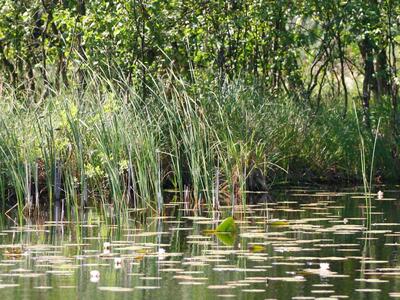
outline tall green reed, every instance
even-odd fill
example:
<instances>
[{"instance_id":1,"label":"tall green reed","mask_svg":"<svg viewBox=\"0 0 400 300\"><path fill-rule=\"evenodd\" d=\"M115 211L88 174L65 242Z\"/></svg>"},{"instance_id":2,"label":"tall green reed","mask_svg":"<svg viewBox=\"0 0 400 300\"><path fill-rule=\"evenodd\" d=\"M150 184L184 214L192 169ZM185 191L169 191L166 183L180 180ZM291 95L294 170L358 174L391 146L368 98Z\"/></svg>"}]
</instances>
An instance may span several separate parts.
<instances>
[{"instance_id":1,"label":"tall green reed","mask_svg":"<svg viewBox=\"0 0 400 300\"><path fill-rule=\"evenodd\" d=\"M288 97L281 98L236 79L221 82L213 79L185 81L171 70L161 78L151 78L147 82L147 94L143 97L141 81L134 79L117 78L111 80L94 73L87 77L85 88L73 87L52 94L35 107L22 103L15 106L15 99L11 97L4 99L10 108L2 109L0 137L0 189L5 191L3 195L12 190L21 207L29 199L44 195L43 190L47 191L47 200L51 207L60 191L67 206L76 209L92 204L99 204L103 209L111 203L121 216L126 216L131 206L162 214L164 200L163 185L173 186L179 193L181 199L190 199L188 205L199 210L205 205L210 210L218 208L220 202L230 202L232 206L246 203L246 181L253 170L257 168L265 175L278 176L288 169L299 169L307 166L315 172L322 172L335 163L344 169L353 170L358 158L357 147L354 143L357 132L351 122L338 122L340 114L322 107L320 115L315 115ZM366 161L366 146L360 134L361 161ZM364 162L362 169L363 179L367 184L367 168ZM228 199L221 193L220 188L228 192Z\"/></svg>"}]
</instances>

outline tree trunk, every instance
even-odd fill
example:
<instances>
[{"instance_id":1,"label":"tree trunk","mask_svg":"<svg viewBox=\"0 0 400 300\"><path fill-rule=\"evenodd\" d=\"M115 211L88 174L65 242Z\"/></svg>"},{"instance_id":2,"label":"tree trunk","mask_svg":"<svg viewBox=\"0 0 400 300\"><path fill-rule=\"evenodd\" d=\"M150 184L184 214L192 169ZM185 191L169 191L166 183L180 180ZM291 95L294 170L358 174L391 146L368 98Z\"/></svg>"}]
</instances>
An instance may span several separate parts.
<instances>
[{"instance_id":1,"label":"tree trunk","mask_svg":"<svg viewBox=\"0 0 400 300\"><path fill-rule=\"evenodd\" d=\"M369 115L371 92L373 85L374 66L373 59L373 50L372 43L367 34L363 41L359 45L360 51L363 59L364 67L364 72L363 89L362 96L363 120L364 124L370 129L370 120Z\"/></svg>"},{"instance_id":2,"label":"tree trunk","mask_svg":"<svg viewBox=\"0 0 400 300\"><path fill-rule=\"evenodd\" d=\"M375 91L377 100L380 101L382 97L388 95L390 92L389 84L390 80L388 72L387 58L386 49L384 48L385 49L381 49L377 56L376 66L376 87Z\"/></svg>"},{"instance_id":3,"label":"tree trunk","mask_svg":"<svg viewBox=\"0 0 400 300\"><path fill-rule=\"evenodd\" d=\"M340 60L341 72L341 81L343 89L344 95L344 108L343 117L345 118L347 113L348 103L348 92L345 80L344 60L345 58L344 50L342 44L341 38L340 37L340 33L337 34L337 39L339 51Z\"/></svg>"}]
</instances>

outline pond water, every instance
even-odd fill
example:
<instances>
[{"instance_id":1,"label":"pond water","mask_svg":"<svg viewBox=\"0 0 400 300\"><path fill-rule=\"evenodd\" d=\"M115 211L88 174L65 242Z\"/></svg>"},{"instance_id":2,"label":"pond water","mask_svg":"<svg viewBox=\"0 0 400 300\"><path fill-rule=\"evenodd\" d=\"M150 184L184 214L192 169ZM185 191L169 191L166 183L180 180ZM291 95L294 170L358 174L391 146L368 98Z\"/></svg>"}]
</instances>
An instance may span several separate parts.
<instances>
[{"instance_id":1,"label":"pond water","mask_svg":"<svg viewBox=\"0 0 400 300\"><path fill-rule=\"evenodd\" d=\"M372 208L369 216L365 207L365 199L360 192L352 189L337 191L297 188L281 191L275 191L267 202L235 208L234 216L240 230L237 235L215 236L206 231L216 227L221 220L232 214L232 207L221 207L220 212L195 211L185 210L183 203L169 203L163 217L145 217L141 212L132 212L128 220L118 226L112 224L111 219L101 220L95 209L88 210L79 224L72 222L51 222L40 218L33 221L26 220L27 225L20 227L10 221L0 230L0 299L222 299L226 298L247 299L385 299L400 298L400 210L400 191L385 189L383 199L372 198Z\"/></svg>"}]
</instances>

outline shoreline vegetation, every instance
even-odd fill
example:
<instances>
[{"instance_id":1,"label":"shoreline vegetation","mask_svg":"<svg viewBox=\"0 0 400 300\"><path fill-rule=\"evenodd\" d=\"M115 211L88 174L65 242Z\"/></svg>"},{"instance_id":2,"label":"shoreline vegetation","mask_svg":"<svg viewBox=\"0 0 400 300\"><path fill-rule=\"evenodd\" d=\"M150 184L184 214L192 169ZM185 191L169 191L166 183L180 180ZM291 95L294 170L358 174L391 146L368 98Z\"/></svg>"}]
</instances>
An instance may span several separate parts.
<instances>
[{"instance_id":1,"label":"shoreline vegetation","mask_svg":"<svg viewBox=\"0 0 400 300\"><path fill-rule=\"evenodd\" d=\"M215 198L224 203L242 200L245 191L266 191L276 184L305 182L341 184L362 182L359 139L356 117L350 112L347 118L343 119L340 108L322 106L317 114L290 99L276 101L273 97L237 80L220 87L216 82L187 83L176 78L174 83L156 79L145 101L134 87L119 83L117 87L103 78L95 77L88 80L86 91L69 89L45 98L39 103L26 105L17 101L13 95L4 96L1 111L0 151L1 173L0 189L3 204L15 199L21 205L38 203L44 199L55 201L65 198L71 204L82 205L90 200L103 203L113 202L118 206L152 207L155 211L162 202L164 190L181 190L181 198L190 196L193 206L199 201L215 206ZM396 180L397 165L393 163L388 141L378 133L375 155L375 183L388 183ZM374 138L363 128L366 165L372 155Z\"/></svg>"},{"instance_id":2,"label":"shoreline vegetation","mask_svg":"<svg viewBox=\"0 0 400 300\"><path fill-rule=\"evenodd\" d=\"M399 20L400 6L396 1L304 1L263 4L246 1L228 1L224 4L198 1L162 3L158 1L33 1L25 5L15 1L2 0L0 20L0 200L5 210L17 203L20 212L24 207L47 206L63 199L68 207L113 203L119 211L129 207L148 208L160 213L165 199L165 191L173 190L192 207L204 204L215 209L221 203L238 204L246 202L246 191L266 191L277 184L305 182L335 184L365 182L367 173L376 184L398 183L400 173L398 48L400 40Z\"/></svg>"}]
</instances>

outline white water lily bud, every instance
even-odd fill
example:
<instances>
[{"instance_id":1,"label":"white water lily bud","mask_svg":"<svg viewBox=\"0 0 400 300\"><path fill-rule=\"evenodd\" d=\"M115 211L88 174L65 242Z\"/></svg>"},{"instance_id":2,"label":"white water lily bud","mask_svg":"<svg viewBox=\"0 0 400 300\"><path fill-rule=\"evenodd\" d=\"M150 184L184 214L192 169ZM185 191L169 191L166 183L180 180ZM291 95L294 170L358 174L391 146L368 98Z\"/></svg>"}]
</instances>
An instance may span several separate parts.
<instances>
[{"instance_id":1,"label":"white water lily bud","mask_svg":"<svg viewBox=\"0 0 400 300\"><path fill-rule=\"evenodd\" d=\"M329 270L330 268L330 267L329 263L320 263L319 265L321 270Z\"/></svg>"},{"instance_id":2,"label":"white water lily bud","mask_svg":"<svg viewBox=\"0 0 400 300\"><path fill-rule=\"evenodd\" d=\"M110 250L111 248L111 243L109 242L104 242L103 245L103 249L106 250Z\"/></svg>"},{"instance_id":3,"label":"white water lily bud","mask_svg":"<svg viewBox=\"0 0 400 300\"><path fill-rule=\"evenodd\" d=\"M100 279L100 272L97 270L94 270L90 271L90 281L95 283L99 281Z\"/></svg>"},{"instance_id":4,"label":"white water lily bud","mask_svg":"<svg viewBox=\"0 0 400 300\"><path fill-rule=\"evenodd\" d=\"M382 200L384 196L383 192L382 191L378 191L377 196L378 200Z\"/></svg>"},{"instance_id":5,"label":"white water lily bud","mask_svg":"<svg viewBox=\"0 0 400 300\"><path fill-rule=\"evenodd\" d=\"M166 251L164 248L159 248L158 251L158 258L159 260L163 260L165 259L165 255Z\"/></svg>"},{"instance_id":6,"label":"white water lily bud","mask_svg":"<svg viewBox=\"0 0 400 300\"><path fill-rule=\"evenodd\" d=\"M114 268L116 269L120 269L122 266L122 258L118 257L114 258Z\"/></svg>"}]
</instances>

